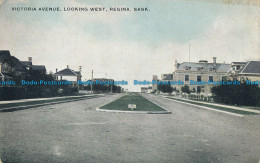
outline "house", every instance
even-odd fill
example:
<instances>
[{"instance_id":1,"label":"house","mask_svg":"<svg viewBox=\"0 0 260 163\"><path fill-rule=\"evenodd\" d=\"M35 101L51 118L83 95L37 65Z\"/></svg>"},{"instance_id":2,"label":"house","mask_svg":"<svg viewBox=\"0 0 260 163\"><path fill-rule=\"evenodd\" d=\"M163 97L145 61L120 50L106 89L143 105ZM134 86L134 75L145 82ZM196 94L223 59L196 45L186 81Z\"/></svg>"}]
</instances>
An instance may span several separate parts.
<instances>
[{"instance_id":1,"label":"house","mask_svg":"<svg viewBox=\"0 0 260 163\"><path fill-rule=\"evenodd\" d=\"M164 81L172 81L173 79L173 73L169 74L163 74L161 75L161 79Z\"/></svg>"},{"instance_id":2,"label":"house","mask_svg":"<svg viewBox=\"0 0 260 163\"><path fill-rule=\"evenodd\" d=\"M231 63L231 67L228 73L229 77L228 78L232 80L236 79L237 80L241 80L243 79L248 80L246 79L253 81L260 81L260 61L249 61L247 62L233 62Z\"/></svg>"},{"instance_id":3,"label":"house","mask_svg":"<svg viewBox=\"0 0 260 163\"><path fill-rule=\"evenodd\" d=\"M44 65L33 65L32 62L32 57L28 57L28 61L21 61L21 63L22 63L25 68L26 66L26 69L32 71L36 71L43 74L46 74L46 69Z\"/></svg>"},{"instance_id":4,"label":"house","mask_svg":"<svg viewBox=\"0 0 260 163\"><path fill-rule=\"evenodd\" d=\"M94 78L93 81L95 84L98 80L99 83L114 83L114 79L98 78ZM112 84L108 84L106 85L110 85ZM90 81L91 81L91 80L90 79Z\"/></svg>"},{"instance_id":5,"label":"house","mask_svg":"<svg viewBox=\"0 0 260 163\"><path fill-rule=\"evenodd\" d=\"M23 76L28 73L28 71L23 65L20 61L20 60L13 56L12 57L9 50L0 50L0 81L7 81L12 80L17 77L21 78L25 77Z\"/></svg>"},{"instance_id":6,"label":"house","mask_svg":"<svg viewBox=\"0 0 260 163\"><path fill-rule=\"evenodd\" d=\"M179 81L179 80L184 82L184 85L173 85L173 87L177 89L175 90L181 91L181 88L185 86L189 88L192 92L206 96L210 96L210 88L213 86L209 84L195 84L195 82L199 82L206 81L204 82L213 81L220 81L227 76L227 73L230 69L230 64L221 63L217 63L216 61L216 57L213 57L213 62L211 63L207 63L209 62L205 60L201 60L198 62L185 62L181 63L175 62L175 70L173 78L175 81Z\"/></svg>"},{"instance_id":7,"label":"house","mask_svg":"<svg viewBox=\"0 0 260 163\"><path fill-rule=\"evenodd\" d=\"M152 86L148 86L150 87L141 87L141 93L151 93L153 91Z\"/></svg>"},{"instance_id":8,"label":"house","mask_svg":"<svg viewBox=\"0 0 260 163\"><path fill-rule=\"evenodd\" d=\"M77 71L70 69L68 65L66 66L68 67L60 71L59 72L57 68L56 70L56 74L55 72L54 75L56 78L56 80L65 80L71 82L73 86L78 86L78 81L81 80L81 67L80 65L79 71Z\"/></svg>"}]
</instances>

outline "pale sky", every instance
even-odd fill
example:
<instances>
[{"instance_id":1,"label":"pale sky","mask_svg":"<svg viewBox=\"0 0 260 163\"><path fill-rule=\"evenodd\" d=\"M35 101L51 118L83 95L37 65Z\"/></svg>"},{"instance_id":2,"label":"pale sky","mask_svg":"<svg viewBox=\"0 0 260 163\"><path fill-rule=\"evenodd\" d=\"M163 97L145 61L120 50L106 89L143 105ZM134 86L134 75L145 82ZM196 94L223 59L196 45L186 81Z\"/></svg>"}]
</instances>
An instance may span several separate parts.
<instances>
[{"instance_id":1,"label":"pale sky","mask_svg":"<svg viewBox=\"0 0 260 163\"><path fill-rule=\"evenodd\" d=\"M189 57L189 43L191 46L191 61L206 60L212 63L212 57L217 57L217 62L222 62L230 63L234 61L260 60L260 9L259 4L234 4L220 3L215 0L210 2L202 0L148 0L79 0L0 0L0 50L10 50L11 54L21 60L27 60L27 57L33 57L33 64L45 65L48 71L54 71L57 67L60 71L68 65L73 69L78 70L78 66L82 66L83 80L91 78L91 70L94 69L94 77L103 77L112 78L116 80L125 80L129 82L128 90L140 91L140 86L133 86L133 80L152 80L152 75L160 75L164 73L170 73L174 71L174 61L183 62L188 61ZM94 6L105 7L109 10L110 7L148 7L150 12L67 12L63 11L59 12L21 11L19 12L10 10L13 7L59 7L62 9L65 7L91 7Z\"/></svg>"}]
</instances>

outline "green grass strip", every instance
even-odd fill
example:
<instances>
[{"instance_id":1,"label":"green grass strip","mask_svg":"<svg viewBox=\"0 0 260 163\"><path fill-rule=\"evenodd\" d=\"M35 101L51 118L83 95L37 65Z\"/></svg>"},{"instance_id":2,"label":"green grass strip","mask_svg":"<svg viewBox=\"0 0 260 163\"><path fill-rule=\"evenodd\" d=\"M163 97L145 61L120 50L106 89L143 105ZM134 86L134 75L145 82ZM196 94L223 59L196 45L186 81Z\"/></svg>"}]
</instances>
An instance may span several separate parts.
<instances>
[{"instance_id":1,"label":"green grass strip","mask_svg":"<svg viewBox=\"0 0 260 163\"><path fill-rule=\"evenodd\" d=\"M237 110L229 108L218 106L208 104L204 104L193 101L188 101L184 100L171 97L167 97L165 98L172 99L178 101L189 103L201 106L203 106L216 109L219 110L230 112L240 114L247 115L258 114L256 113L250 112L239 110Z\"/></svg>"},{"instance_id":2,"label":"green grass strip","mask_svg":"<svg viewBox=\"0 0 260 163\"><path fill-rule=\"evenodd\" d=\"M101 109L113 110L128 111L132 111L130 110L132 109L128 108L128 104L134 104L136 105L136 109L133 109L133 111L166 111L166 110L155 104L151 102L142 96L136 93L130 93L112 102L101 107Z\"/></svg>"}]
</instances>

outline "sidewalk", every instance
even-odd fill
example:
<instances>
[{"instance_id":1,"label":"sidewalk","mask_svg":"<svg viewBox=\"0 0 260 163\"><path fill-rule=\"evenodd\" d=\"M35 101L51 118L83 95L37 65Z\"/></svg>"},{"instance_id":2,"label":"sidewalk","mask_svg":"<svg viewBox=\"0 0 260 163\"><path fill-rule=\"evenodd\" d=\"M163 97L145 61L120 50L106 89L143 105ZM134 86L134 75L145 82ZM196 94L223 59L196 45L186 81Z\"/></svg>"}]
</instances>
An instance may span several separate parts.
<instances>
[{"instance_id":1,"label":"sidewalk","mask_svg":"<svg viewBox=\"0 0 260 163\"><path fill-rule=\"evenodd\" d=\"M55 99L71 98L72 97L80 97L89 96L98 95L98 94L88 94L90 95L75 96L68 96L56 97L44 98L40 98L26 99L14 100L4 101L0 101L0 105L2 104L17 103L25 102L36 101L48 100ZM99 96L100 95L102 94L99 94Z\"/></svg>"},{"instance_id":2,"label":"sidewalk","mask_svg":"<svg viewBox=\"0 0 260 163\"><path fill-rule=\"evenodd\" d=\"M89 94L91 95L73 96L55 97L49 98L45 98L27 99L18 100L8 101L1 101L0 104L0 112L8 112L30 108L42 106L56 104L69 102L76 101L84 99L91 98L100 97L104 95L102 94Z\"/></svg>"}]
</instances>

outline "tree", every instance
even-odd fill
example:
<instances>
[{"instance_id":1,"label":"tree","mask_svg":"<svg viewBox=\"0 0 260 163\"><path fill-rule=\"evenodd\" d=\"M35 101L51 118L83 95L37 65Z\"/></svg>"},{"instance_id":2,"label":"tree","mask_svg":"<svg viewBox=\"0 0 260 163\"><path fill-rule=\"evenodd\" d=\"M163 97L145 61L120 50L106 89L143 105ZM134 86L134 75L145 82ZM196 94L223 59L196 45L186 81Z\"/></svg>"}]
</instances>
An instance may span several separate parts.
<instances>
[{"instance_id":1,"label":"tree","mask_svg":"<svg viewBox=\"0 0 260 163\"><path fill-rule=\"evenodd\" d=\"M167 84L158 85L158 90L164 93L172 93L173 91L173 89L171 85L170 86L170 82L167 82Z\"/></svg>"},{"instance_id":2,"label":"tree","mask_svg":"<svg viewBox=\"0 0 260 163\"><path fill-rule=\"evenodd\" d=\"M259 105L260 93L260 88L256 85L250 85L246 83L246 80L241 80L239 85L229 84L215 86L211 88L212 96L213 94L214 101L227 104L238 105L242 105L255 106ZM226 81L228 84L228 82L231 83L235 81Z\"/></svg>"},{"instance_id":3,"label":"tree","mask_svg":"<svg viewBox=\"0 0 260 163\"><path fill-rule=\"evenodd\" d=\"M185 93L190 94L191 92L188 85L185 85L185 86L181 88L181 91Z\"/></svg>"}]
</instances>

